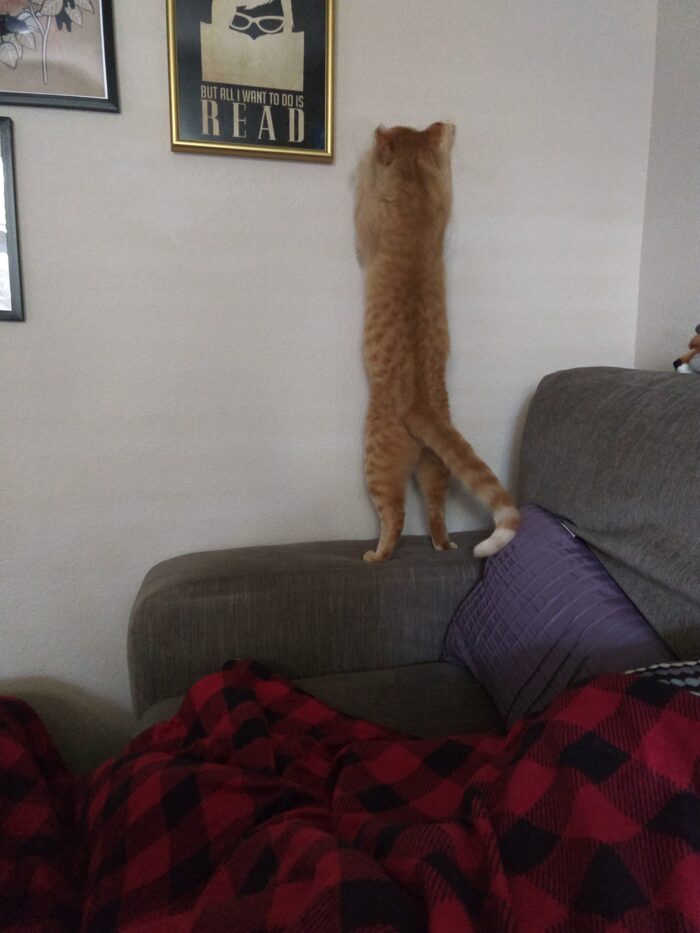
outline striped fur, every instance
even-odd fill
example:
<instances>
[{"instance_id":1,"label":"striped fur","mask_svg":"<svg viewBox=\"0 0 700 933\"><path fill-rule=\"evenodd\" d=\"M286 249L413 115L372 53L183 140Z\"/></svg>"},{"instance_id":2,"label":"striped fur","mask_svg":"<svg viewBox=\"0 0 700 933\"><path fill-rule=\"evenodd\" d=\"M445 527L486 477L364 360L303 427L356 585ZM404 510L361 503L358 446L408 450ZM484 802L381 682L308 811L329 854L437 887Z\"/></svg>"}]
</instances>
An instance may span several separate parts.
<instances>
[{"instance_id":1,"label":"striped fur","mask_svg":"<svg viewBox=\"0 0 700 933\"><path fill-rule=\"evenodd\" d=\"M366 309L363 352L370 385L370 402L366 420L365 465L368 488L380 518L381 534L376 550L365 553L366 561L384 561L390 557L403 530L405 493L408 478L415 472L426 506L431 539L436 550L452 548L445 524L445 503L450 473L455 475L493 512L496 526L492 535L475 547L475 556L484 557L495 553L513 539L520 517L508 493L451 423L444 370L449 349L446 308L443 242L451 205L451 153L455 128L438 122L422 132L402 127L376 130L374 145L358 170L355 215L358 255L366 277Z\"/></svg>"}]
</instances>

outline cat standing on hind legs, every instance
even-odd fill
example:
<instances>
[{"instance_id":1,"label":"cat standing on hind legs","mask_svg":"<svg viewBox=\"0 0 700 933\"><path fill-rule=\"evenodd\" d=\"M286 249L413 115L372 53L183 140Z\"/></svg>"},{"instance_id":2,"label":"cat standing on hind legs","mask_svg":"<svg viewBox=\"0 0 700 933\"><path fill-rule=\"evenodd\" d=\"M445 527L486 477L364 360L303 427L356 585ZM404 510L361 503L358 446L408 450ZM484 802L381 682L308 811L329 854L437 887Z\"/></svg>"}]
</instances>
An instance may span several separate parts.
<instances>
[{"instance_id":1,"label":"cat standing on hind legs","mask_svg":"<svg viewBox=\"0 0 700 933\"><path fill-rule=\"evenodd\" d=\"M436 550L452 548L445 524L445 504L449 475L454 474L494 513L495 531L473 550L477 558L495 554L513 538L521 520L511 498L495 476L451 423L445 377L449 340L447 326L443 242L451 206L451 155L455 130L450 124L434 123L423 132L404 127L377 128L373 147L361 163L357 178L355 217L358 257L365 271L366 305L363 352L370 385L370 399L365 432L365 469L368 488L380 519L381 531L377 549L364 554L365 560L379 562L390 558L403 529L405 492L409 477L414 471L425 502L431 538Z\"/></svg>"}]
</instances>

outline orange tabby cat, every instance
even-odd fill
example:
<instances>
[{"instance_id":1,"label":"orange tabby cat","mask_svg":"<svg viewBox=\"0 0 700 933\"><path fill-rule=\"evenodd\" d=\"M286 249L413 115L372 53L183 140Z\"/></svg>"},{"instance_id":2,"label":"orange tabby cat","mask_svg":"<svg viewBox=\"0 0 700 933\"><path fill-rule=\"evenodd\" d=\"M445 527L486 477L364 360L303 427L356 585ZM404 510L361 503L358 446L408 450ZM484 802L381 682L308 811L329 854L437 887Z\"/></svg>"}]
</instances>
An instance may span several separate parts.
<instances>
[{"instance_id":1,"label":"orange tabby cat","mask_svg":"<svg viewBox=\"0 0 700 933\"><path fill-rule=\"evenodd\" d=\"M364 554L365 561L383 561L390 557L403 529L405 492L408 477L415 471L426 504L432 543L437 550L452 548L445 525L445 502L450 472L454 474L494 512L496 526L491 536L475 547L474 554L480 558L496 553L512 539L519 525L519 514L506 490L452 425L445 381L445 368L449 345L446 313L443 241L451 205L451 155L455 127L437 122L422 132L403 127L377 129L373 148L362 162L358 173L355 215L358 255L366 275L366 314L364 336L364 357L370 384L370 400L366 423L365 466L369 492L380 516L381 532L377 549Z\"/></svg>"}]
</instances>

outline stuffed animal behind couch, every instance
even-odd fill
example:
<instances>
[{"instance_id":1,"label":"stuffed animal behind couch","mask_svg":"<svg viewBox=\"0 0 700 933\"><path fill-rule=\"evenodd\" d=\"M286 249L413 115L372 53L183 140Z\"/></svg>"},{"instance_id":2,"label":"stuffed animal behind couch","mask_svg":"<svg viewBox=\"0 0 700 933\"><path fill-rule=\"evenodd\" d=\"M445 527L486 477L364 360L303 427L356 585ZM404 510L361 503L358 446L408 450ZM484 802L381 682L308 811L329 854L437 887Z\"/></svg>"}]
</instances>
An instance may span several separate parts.
<instances>
[{"instance_id":1,"label":"stuffed animal behind couch","mask_svg":"<svg viewBox=\"0 0 700 933\"><path fill-rule=\"evenodd\" d=\"M673 365L677 371L682 373L693 372L700 373L700 324L695 328L696 334L689 343L689 352L684 354L674 361Z\"/></svg>"}]
</instances>

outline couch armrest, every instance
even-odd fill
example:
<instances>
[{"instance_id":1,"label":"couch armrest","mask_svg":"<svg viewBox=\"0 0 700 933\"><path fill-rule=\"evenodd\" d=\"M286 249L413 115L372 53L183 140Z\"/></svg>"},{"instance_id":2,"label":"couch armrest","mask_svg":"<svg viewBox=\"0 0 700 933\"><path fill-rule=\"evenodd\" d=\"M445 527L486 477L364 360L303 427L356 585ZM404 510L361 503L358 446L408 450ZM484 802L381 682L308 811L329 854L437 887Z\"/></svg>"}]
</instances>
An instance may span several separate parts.
<instances>
[{"instance_id":1,"label":"couch armrest","mask_svg":"<svg viewBox=\"0 0 700 933\"><path fill-rule=\"evenodd\" d=\"M136 598L129 622L128 655L133 707L138 717L153 704L184 692L199 678L217 670L230 658L252 658L293 679L414 664L439 659L446 627L459 603L479 579L482 565L470 553L484 533L472 532L453 536L460 549L435 553L426 537L405 537L391 560L381 565L368 564L360 558L375 542L330 542L233 549L183 555L156 565L146 576Z\"/></svg>"}]
</instances>

